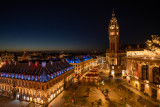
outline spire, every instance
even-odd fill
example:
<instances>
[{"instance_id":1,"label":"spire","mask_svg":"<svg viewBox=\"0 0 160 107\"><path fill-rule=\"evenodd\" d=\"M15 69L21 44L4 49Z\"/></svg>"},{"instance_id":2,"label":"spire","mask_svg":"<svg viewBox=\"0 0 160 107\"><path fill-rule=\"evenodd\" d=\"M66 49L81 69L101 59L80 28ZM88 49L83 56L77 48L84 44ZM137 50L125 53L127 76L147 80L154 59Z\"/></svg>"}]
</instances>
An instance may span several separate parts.
<instances>
[{"instance_id":1,"label":"spire","mask_svg":"<svg viewBox=\"0 0 160 107\"><path fill-rule=\"evenodd\" d=\"M115 13L113 8L112 17L115 17Z\"/></svg>"}]
</instances>

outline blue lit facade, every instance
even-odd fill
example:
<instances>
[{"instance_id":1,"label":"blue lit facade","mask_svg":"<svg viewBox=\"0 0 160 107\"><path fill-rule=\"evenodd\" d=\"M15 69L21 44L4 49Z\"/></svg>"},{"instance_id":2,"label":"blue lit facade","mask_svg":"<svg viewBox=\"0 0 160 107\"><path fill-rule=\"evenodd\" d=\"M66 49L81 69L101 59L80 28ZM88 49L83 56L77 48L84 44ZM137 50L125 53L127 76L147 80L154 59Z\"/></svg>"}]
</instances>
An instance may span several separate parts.
<instances>
[{"instance_id":1,"label":"blue lit facade","mask_svg":"<svg viewBox=\"0 0 160 107\"><path fill-rule=\"evenodd\" d=\"M89 55L85 56L81 56L72 58L68 58L66 59L68 63L79 63L83 61L86 61L91 59L93 58Z\"/></svg>"},{"instance_id":2,"label":"blue lit facade","mask_svg":"<svg viewBox=\"0 0 160 107\"><path fill-rule=\"evenodd\" d=\"M79 56L71 58L66 58L66 61L72 65L74 66L74 70L75 74L77 74L81 75L82 74L91 68L93 64L93 58L89 55L85 55L87 56Z\"/></svg>"}]
</instances>

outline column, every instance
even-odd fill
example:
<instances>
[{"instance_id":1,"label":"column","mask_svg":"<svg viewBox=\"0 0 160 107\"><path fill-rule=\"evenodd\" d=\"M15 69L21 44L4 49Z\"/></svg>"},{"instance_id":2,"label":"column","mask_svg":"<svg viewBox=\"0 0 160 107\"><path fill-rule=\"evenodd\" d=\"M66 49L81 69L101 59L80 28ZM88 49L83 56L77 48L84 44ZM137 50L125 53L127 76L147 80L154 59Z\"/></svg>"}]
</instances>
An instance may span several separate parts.
<instances>
[{"instance_id":1,"label":"column","mask_svg":"<svg viewBox=\"0 0 160 107\"><path fill-rule=\"evenodd\" d=\"M140 80L142 77L142 64L141 66L140 62L138 62L138 72Z\"/></svg>"},{"instance_id":2,"label":"column","mask_svg":"<svg viewBox=\"0 0 160 107\"><path fill-rule=\"evenodd\" d=\"M152 71L153 67L152 65L149 65L149 82L151 82L152 84L153 80L153 75Z\"/></svg>"}]
</instances>

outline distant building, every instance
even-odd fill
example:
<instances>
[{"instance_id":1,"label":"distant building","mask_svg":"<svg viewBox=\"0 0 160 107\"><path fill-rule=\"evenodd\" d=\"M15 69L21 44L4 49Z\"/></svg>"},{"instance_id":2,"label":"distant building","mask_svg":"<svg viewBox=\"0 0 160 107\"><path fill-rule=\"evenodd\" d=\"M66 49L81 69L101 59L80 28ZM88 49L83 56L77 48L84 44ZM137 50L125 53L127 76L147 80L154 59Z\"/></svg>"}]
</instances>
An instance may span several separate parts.
<instances>
[{"instance_id":1,"label":"distant building","mask_svg":"<svg viewBox=\"0 0 160 107\"><path fill-rule=\"evenodd\" d=\"M57 96L66 88L72 83L74 74L74 70L72 65L65 61L60 61L52 62L52 61L49 63L44 62L40 63L37 62L33 63L32 62L26 63L7 63L3 65L0 69L0 95L1 95L13 98L18 100L22 100L29 101L37 103L46 105L47 104Z\"/></svg>"},{"instance_id":2,"label":"distant building","mask_svg":"<svg viewBox=\"0 0 160 107\"><path fill-rule=\"evenodd\" d=\"M126 57L127 63L127 83L138 90L143 92L147 94L156 100L160 101L160 45L159 47L160 41L160 37L159 37L156 35L152 35L152 40L147 40L146 42L147 48L141 51L128 51L127 54L127 59Z\"/></svg>"},{"instance_id":3,"label":"distant building","mask_svg":"<svg viewBox=\"0 0 160 107\"><path fill-rule=\"evenodd\" d=\"M98 65L100 63L106 63L106 56L100 55L98 56L97 57L97 61Z\"/></svg>"},{"instance_id":4,"label":"distant building","mask_svg":"<svg viewBox=\"0 0 160 107\"><path fill-rule=\"evenodd\" d=\"M15 60L14 54L6 52L2 54L1 55L0 59L1 61L2 62L6 62L4 61L8 62L11 61L9 62L14 62Z\"/></svg>"},{"instance_id":5,"label":"distant building","mask_svg":"<svg viewBox=\"0 0 160 107\"><path fill-rule=\"evenodd\" d=\"M23 61L28 61L29 60L29 56L27 54L25 50L22 56L18 56L17 58L19 59L17 60L18 62Z\"/></svg>"},{"instance_id":6,"label":"distant building","mask_svg":"<svg viewBox=\"0 0 160 107\"><path fill-rule=\"evenodd\" d=\"M68 62L72 65L74 66L74 70L75 74L77 74L81 76L81 75L92 68L93 64L93 58L92 57L88 55L89 56L80 56L68 58L66 58L67 62Z\"/></svg>"}]
</instances>

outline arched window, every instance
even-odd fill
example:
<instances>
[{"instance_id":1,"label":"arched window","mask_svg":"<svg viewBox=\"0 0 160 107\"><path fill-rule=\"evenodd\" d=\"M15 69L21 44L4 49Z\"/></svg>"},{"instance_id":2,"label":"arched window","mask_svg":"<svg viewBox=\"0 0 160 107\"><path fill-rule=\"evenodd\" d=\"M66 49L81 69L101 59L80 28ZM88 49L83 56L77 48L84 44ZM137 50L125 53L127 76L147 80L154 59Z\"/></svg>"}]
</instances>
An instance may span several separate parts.
<instances>
[{"instance_id":1,"label":"arched window","mask_svg":"<svg viewBox=\"0 0 160 107\"><path fill-rule=\"evenodd\" d=\"M158 84L159 84L160 78L160 68L156 67L154 67L152 71L153 75L153 83Z\"/></svg>"},{"instance_id":2,"label":"arched window","mask_svg":"<svg viewBox=\"0 0 160 107\"><path fill-rule=\"evenodd\" d=\"M146 68L144 64L142 67L142 79L145 80L146 80L146 72L145 68Z\"/></svg>"},{"instance_id":3,"label":"arched window","mask_svg":"<svg viewBox=\"0 0 160 107\"><path fill-rule=\"evenodd\" d=\"M149 80L149 74L148 65L143 65L142 68L142 79L145 80Z\"/></svg>"},{"instance_id":4,"label":"arched window","mask_svg":"<svg viewBox=\"0 0 160 107\"><path fill-rule=\"evenodd\" d=\"M42 90L44 90L44 85L42 85Z\"/></svg>"},{"instance_id":5,"label":"arched window","mask_svg":"<svg viewBox=\"0 0 160 107\"><path fill-rule=\"evenodd\" d=\"M149 72L148 65L146 65L146 80L149 80Z\"/></svg>"}]
</instances>

